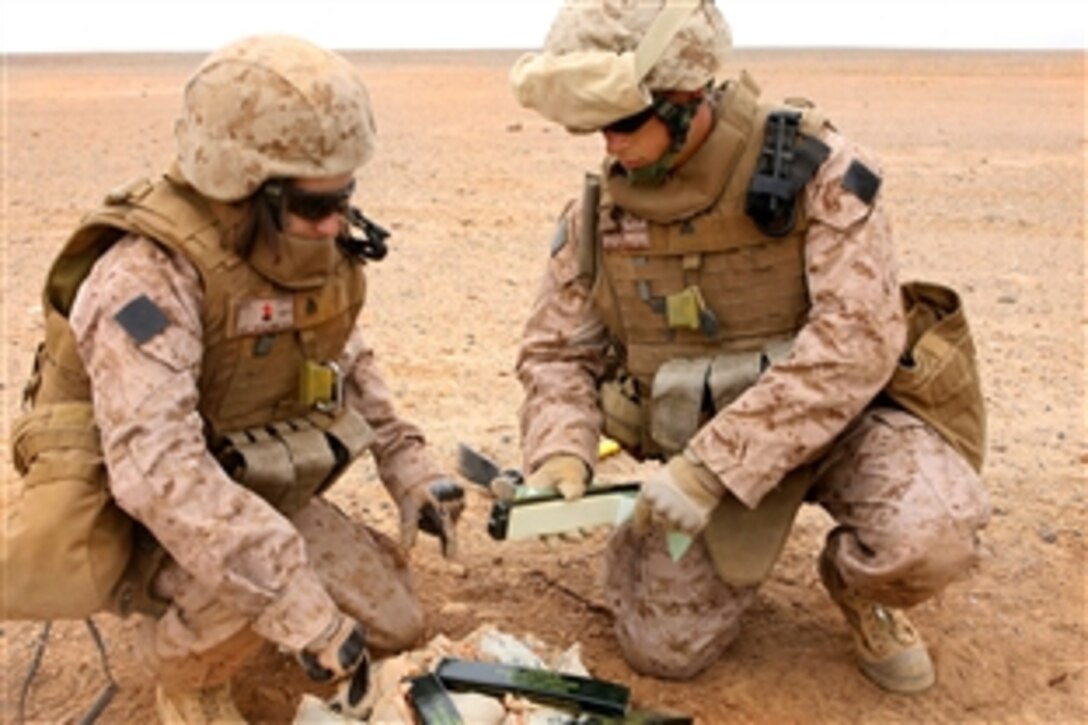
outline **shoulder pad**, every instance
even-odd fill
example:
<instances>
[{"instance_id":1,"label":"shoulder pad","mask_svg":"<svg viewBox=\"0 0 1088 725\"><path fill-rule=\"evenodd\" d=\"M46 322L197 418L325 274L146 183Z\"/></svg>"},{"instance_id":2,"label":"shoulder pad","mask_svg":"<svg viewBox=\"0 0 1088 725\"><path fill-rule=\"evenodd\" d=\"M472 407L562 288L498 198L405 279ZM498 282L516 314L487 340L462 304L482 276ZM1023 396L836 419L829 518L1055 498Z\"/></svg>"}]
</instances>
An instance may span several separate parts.
<instances>
[{"instance_id":1,"label":"shoulder pad","mask_svg":"<svg viewBox=\"0 0 1088 725\"><path fill-rule=\"evenodd\" d=\"M143 198L149 194L153 188L152 182L147 177L143 177L131 180L112 190L105 195L104 203L109 206L114 206L127 203L133 200L138 200Z\"/></svg>"},{"instance_id":2,"label":"shoulder pad","mask_svg":"<svg viewBox=\"0 0 1088 725\"><path fill-rule=\"evenodd\" d=\"M762 89L749 72L742 68L735 82L744 89L745 93L755 99L760 96Z\"/></svg>"},{"instance_id":3,"label":"shoulder pad","mask_svg":"<svg viewBox=\"0 0 1088 725\"><path fill-rule=\"evenodd\" d=\"M827 117L810 99L800 97L790 97L783 100L784 105L794 110L801 112L802 116L800 126L800 132L807 136L816 136L824 127L835 128Z\"/></svg>"}]
</instances>

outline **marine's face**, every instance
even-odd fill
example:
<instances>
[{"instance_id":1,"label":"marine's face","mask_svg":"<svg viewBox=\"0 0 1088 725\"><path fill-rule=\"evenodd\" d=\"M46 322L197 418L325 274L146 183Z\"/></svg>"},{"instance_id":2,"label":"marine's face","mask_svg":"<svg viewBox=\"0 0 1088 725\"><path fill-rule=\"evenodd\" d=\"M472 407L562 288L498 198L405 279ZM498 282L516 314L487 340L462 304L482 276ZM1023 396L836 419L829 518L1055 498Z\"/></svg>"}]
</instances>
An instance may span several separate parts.
<instances>
[{"instance_id":1,"label":"marine's face","mask_svg":"<svg viewBox=\"0 0 1088 725\"><path fill-rule=\"evenodd\" d=\"M284 195L283 231L288 234L305 238L322 239L334 238L339 234L355 183L351 173L333 176L293 179L285 184Z\"/></svg>"},{"instance_id":2,"label":"marine's face","mask_svg":"<svg viewBox=\"0 0 1088 725\"><path fill-rule=\"evenodd\" d=\"M602 129L607 153L616 158L619 164L629 171L655 163L664 155L670 146L671 141L666 125L658 117L651 115L636 128L619 129L614 125Z\"/></svg>"}]
</instances>

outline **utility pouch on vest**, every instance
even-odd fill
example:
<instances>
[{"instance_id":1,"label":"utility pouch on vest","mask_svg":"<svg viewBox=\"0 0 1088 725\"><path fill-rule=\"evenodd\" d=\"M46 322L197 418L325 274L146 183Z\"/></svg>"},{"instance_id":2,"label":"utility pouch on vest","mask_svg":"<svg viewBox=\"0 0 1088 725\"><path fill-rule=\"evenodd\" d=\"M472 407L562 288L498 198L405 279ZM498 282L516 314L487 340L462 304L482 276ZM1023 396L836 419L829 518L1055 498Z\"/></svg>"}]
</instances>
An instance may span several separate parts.
<instances>
[{"instance_id":1,"label":"utility pouch on vest","mask_svg":"<svg viewBox=\"0 0 1088 725\"><path fill-rule=\"evenodd\" d=\"M375 433L362 417L351 408L343 408L335 415L319 413L258 427L250 428L223 436L225 444L215 455L231 477L263 498L281 512L290 515L302 509L313 495L326 487L345 466L374 441Z\"/></svg>"},{"instance_id":2,"label":"utility pouch on vest","mask_svg":"<svg viewBox=\"0 0 1088 725\"><path fill-rule=\"evenodd\" d=\"M702 421L704 399L711 362L708 358L677 358L666 363L659 368L653 379L650 421L652 437L665 453L670 455L679 452L697 431Z\"/></svg>"},{"instance_id":3,"label":"utility pouch on vest","mask_svg":"<svg viewBox=\"0 0 1088 725\"><path fill-rule=\"evenodd\" d=\"M768 343L762 350L727 353L711 358L680 358L669 361L660 367L654 377L650 418L652 439L667 453L675 453L682 450L709 416L725 408L757 381L761 374L774 362L788 354L792 346L792 339Z\"/></svg>"},{"instance_id":4,"label":"utility pouch on vest","mask_svg":"<svg viewBox=\"0 0 1088 725\"><path fill-rule=\"evenodd\" d=\"M793 343L793 339L783 339L767 343L761 350L722 354L712 359L708 383L715 411L723 410L737 398L749 387L754 384L767 368L790 353Z\"/></svg>"},{"instance_id":5,"label":"utility pouch on vest","mask_svg":"<svg viewBox=\"0 0 1088 725\"><path fill-rule=\"evenodd\" d=\"M626 375L622 375L616 378L604 381L600 387L600 403L603 416L603 433L618 442L629 451L641 451L644 426L643 419L643 410L634 379Z\"/></svg>"},{"instance_id":6,"label":"utility pouch on vest","mask_svg":"<svg viewBox=\"0 0 1088 725\"><path fill-rule=\"evenodd\" d=\"M6 510L0 548L0 619L81 619L108 608L113 590L121 578L132 550L132 520L115 505L109 491L103 459L90 403L64 402L40 405L14 422L12 438L14 466L23 478L23 489Z\"/></svg>"},{"instance_id":7,"label":"utility pouch on vest","mask_svg":"<svg viewBox=\"0 0 1088 725\"><path fill-rule=\"evenodd\" d=\"M902 284L901 290L908 323L907 345L894 374L883 392L900 406L925 421L941 434L977 471L981 469L984 456L986 421L975 349L960 298L954 290L937 284L920 282Z\"/></svg>"},{"instance_id":8,"label":"utility pouch on vest","mask_svg":"<svg viewBox=\"0 0 1088 725\"><path fill-rule=\"evenodd\" d=\"M300 370L300 401L307 406L312 406L323 412L335 412L342 405L344 397L344 381L342 372L335 362L318 363L307 359Z\"/></svg>"},{"instance_id":9,"label":"utility pouch on vest","mask_svg":"<svg viewBox=\"0 0 1088 725\"><path fill-rule=\"evenodd\" d=\"M708 384L714 404L715 410L721 410L729 405L757 380L764 368L762 354L757 350L716 356L711 362Z\"/></svg>"},{"instance_id":10,"label":"utility pouch on vest","mask_svg":"<svg viewBox=\"0 0 1088 725\"><path fill-rule=\"evenodd\" d=\"M700 330L700 315L706 306L698 287L690 286L680 292L665 297L665 312L669 328Z\"/></svg>"}]
</instances>

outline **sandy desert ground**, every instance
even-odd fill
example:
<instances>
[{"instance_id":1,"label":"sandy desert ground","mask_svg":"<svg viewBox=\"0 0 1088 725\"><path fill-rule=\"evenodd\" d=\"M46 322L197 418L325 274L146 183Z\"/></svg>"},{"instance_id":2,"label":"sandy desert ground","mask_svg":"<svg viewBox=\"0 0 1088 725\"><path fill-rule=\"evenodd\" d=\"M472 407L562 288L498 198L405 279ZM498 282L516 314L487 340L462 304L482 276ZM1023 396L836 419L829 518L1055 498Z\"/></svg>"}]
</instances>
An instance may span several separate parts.
<instances>
[{"instance_id":1,"label":"sandy desert ground","mask_svg":"<svg viewBox=\"0 0 1088 725\"><path fill-rule=\"evenodd\" d=\"M962 291L979 347L991 422L985 477L995 506L978 572L913 613L938 663L939 682L932 691L912 699L887 695L871 687L852 666L845 626L818 584L814 558L829 521L820 510L806 510L739 638L722 660L692 682L674 684L636 675L620 659L596 577L605 533L557 548L536 541L496 545L484 532L489 500L472 491L462 529L463 570L447 565L427 541L412 554L431 632L457 637L488 621L513 634L530 632L559 647L581 641L587 664L596 675L629 683L639 703L689 712L701 722L1086 722L1086 437L1085 432L1085 54L740 51L732 69L747 68L763 84L766 97L807 96L821 105L844 132L880 152L887 170L884 192L893 214L902 276L948 282ZM521 326L545 258L555 215L601 152L599 138L569 136L514 104L505 77L514 53L351 53L371 88L379 126L381 149L360 178L359 203L396 233L390 258L372 267L364 322L406 415L423 425L439 458L453 471L458 441L470 442L506 464L517 464L516 412L521 392L511 370ZM81 214L111 188L136 175L159 173L172 155L172 125L183 81L200 58L185 55L13 57L5 59L2 102L3 356L0 373L6 435L41 327L38 297L45 266ZM29 693L27 720L67 723L79 719L103 684L95 649L80 623L61 623ZM285 722L309 684L290 658L270 650L246 669L236 686L240 708L256 722ZM153 722L153 688L132 653L129 623L102 617L119 692L99 721L105 723ZM365 460L331 496L351 514L390 534L396 529L392 505ZM8 622L0 630L3 689L0 720L11 722L39 626ZM602 472L621 475L632 463L611 458ZM15 485L5 442L2 463L6 485Z\"/></svg>"}]
</instances>

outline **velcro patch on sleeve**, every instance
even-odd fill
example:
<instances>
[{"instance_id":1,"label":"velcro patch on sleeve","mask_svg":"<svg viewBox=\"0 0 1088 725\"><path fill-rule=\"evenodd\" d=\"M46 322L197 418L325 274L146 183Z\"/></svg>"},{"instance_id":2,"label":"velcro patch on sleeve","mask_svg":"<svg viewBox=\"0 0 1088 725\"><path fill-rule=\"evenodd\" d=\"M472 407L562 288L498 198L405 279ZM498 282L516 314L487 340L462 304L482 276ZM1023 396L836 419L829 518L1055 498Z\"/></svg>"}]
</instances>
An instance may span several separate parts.
<instances>
[{"instance_id":1,"label":"velcro patch on sleeve","mask_svg":"<svg viewBox=\"0 0 1088 725\"><path fill-rule=\"evenodd\" d=\"M868 205L872 204L880 188L882 182L882 178L861 162L855 159L851 163L842 181L842 187L856 196L862 201Z\"/></svg>"},{"instance_id":2,"label":"velcro patch on sleeve","mask_svg":"<svg viewBox=\"0 0 1088 725\"><path fill-rule=\"evenodd\" d=\"M161 309L149 298L145 294L141 294L125 305L114 317L120 326L130 335L137 345L142 345L159 334L169 326L169 319Z\"/></svg>"}]
</instances>

